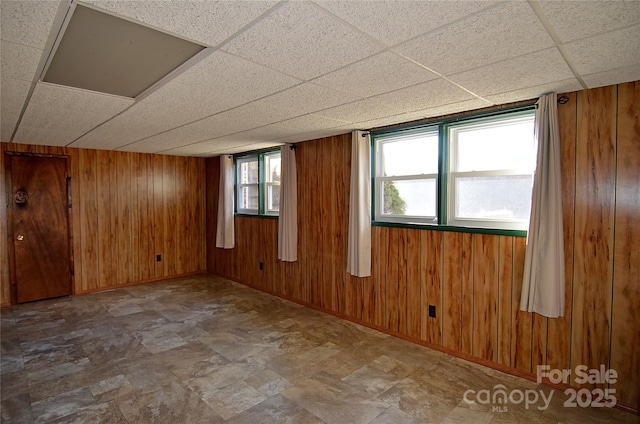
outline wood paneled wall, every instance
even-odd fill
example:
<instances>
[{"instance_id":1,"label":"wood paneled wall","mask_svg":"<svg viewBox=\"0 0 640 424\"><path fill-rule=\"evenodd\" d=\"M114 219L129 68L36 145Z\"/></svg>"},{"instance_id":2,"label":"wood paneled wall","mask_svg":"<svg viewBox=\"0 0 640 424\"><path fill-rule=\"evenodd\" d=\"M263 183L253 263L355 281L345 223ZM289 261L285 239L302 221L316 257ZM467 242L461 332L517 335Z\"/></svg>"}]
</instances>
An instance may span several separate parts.
<instances>
[{"instance_id":1,"label":"wood paneled wall","mask_svg":"<svg viewBox=\"0 0 640 424\"><path fill-rule=\"evenodd\" d=\"M219 162L216 158L207 161L208 271L367 325L521 375L535 375L537 365L573 370L578 364L598 369L601 364L616 369L620 377L614 386L619 403L638 411L640 402L640 82L569 93L569 102L558 106L562 141L563 201L566 277L566 317L553 320L519 310L526 238L384 227L372 228L372 277L355 279L346 273L346 262L351 141L350 134L297 144L299 242L297 263L284 263L277 260L277 219L236 217L236 249L215 249ZM428 304L437 306L437 318L428 317Z\"/></svg>"},{"instance_id":2,"label":"wood paneled wall","mask_svg":"<svg viewBox=\"0 0 640 424\"><path fill-rule=\"evenodd\" d=\"M74 258L74 294L80 294L125 285L199 272L206 271L206 247L205 232L200 230L205 227L205 159L108 151L1 143L0 160L4 161L4 151L15 151L69 156L72 198L72 223ZM1 207L0 223L1 304L10 303L10 288L8 264L6 207ZM5 173L3 161L0 165L0 204L6 205ZM156 261L157 254L162 255L162 261Z\"/></svg>"}]
</instances>

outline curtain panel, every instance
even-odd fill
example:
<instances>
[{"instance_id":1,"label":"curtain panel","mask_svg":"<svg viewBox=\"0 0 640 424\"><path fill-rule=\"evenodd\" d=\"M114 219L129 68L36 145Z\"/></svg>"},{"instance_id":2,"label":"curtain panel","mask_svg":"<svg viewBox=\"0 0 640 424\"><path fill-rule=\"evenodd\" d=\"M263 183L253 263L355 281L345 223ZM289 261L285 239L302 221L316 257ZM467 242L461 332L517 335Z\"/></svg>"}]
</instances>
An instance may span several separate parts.
<instances>
[{"instance_id":1,"label":"curtain panel","mask_svg":"<svg viewBox=\"0 0 640 424\"><path fill-rule=\"evenodd\" d=\"M537 164L534 176L530 219L525 258L525 265L520 310L534 312L552 318L564 316L565 306L564 238L562 216L561 171L561 156L558 115L557 110L557 94L544 94L538 101L535 119L535 138L537 142Z\"/></svg>"},{"instance_id":2,"label":"curtain panel","mask_svg":"<svg viewBox=\"0 0 640 424\"><path fill-rule=\"evenodd\" d=\"M371 142L370 135L361 131L352 131L352 147L349 216L348 245L347 272L353 276L366 277L371 275Z\"/></svg>"},{"instance_id":3,"label":"curtain panel","mask_svg":"<svg viewBox=\"0 0 640 424\"><path fill-rule=\"evenodd\" d=\"M293 262L297 260L297 244L298 238L297 215L297 178L295 149L289 144L285 144L281 149L281 172L280 195L280 204L278 224L278 259L289 262Z\"/></svg>"},{"instance_id":4,"label":"curtain panel","mask_svg":"<svg viewBox=\"0 0 640 424\"><path fill-rule=\"evenodd\" d=\"M216 248L232 249L235 245L234 224L234 170L233 157L228 155L224 155L220 157L220 179L219 188L218 211L217 221Z\"/></svg>"}]
</instances>

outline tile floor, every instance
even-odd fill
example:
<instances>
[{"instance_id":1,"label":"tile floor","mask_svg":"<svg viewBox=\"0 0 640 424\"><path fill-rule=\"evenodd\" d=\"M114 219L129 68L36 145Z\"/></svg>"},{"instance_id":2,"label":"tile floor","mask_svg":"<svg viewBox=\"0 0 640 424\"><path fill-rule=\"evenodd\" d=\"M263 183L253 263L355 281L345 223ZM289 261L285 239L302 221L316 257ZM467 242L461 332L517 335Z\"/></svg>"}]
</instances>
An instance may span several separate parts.
<instances>
[{"instance_id":1,"label":"tile floor","mask_svg":"<svg viewBox=\"0 0 640 424\"><path fill-rule=\"evenodd\" d=\"M278 423L468 423L572 423L639 422L639 417L611 409L593 408L564 408L562 393L386 335L213 276L195 276L76 297L47 300L1 310L1 414L3 423ZM542 412L542 399L526 408L524 403L503 405L482 403L479 397L468 396L475 404L463 400L468 390L492 389L501 383L507 391L551 396L550 406Z\"/></svg>"}]
</instances>

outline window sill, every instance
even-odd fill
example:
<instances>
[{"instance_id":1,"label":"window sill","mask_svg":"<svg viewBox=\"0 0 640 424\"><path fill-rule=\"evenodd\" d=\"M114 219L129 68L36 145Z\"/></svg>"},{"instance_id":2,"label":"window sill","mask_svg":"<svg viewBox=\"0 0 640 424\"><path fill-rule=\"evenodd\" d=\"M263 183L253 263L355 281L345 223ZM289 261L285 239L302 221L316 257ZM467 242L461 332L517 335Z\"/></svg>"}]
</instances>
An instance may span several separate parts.
<instances>
[{"instance_id":1,"label":"window sill","mask_svg":"<svg viewBox=\"0 0 640 424\"><path fill-rule=\"evenodd\" d=\"M467 227L440 225L417 224L390 222L372 221L372 226L377 227L384 227L401 228L423 230L453 232L477 234L483 234L507 236L520 237L527 237L527 230L496 229L484 228Z\"/></svg>"}]
</instances>

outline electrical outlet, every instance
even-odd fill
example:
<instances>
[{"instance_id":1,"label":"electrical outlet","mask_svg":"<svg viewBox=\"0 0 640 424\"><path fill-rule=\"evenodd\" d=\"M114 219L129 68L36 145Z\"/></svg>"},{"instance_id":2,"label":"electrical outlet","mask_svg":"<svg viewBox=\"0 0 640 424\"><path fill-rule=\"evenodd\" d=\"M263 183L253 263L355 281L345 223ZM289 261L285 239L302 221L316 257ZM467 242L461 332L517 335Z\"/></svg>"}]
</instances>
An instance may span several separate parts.
<instances>
[{"instance_id":1,"label":"electrical outlet","mask_svg":"<svg viewBox=\"0 0 640 424\"><path fill-rule=\"evenodd\" d=\"M428 313L429 317L435 318L436 316L436 306L434 305L429 305L428 308Z\"/></svg>"},{"instance_id":2,"label":"electrical outlet","mask_svg":"<svg viewBox=\"0 0 640 424\"><path fill-rule=\"evenodd\" d=\"M263 270L264 266L263 262L260 262L259 265L259 269L262 270Z\"/></svg>"},{"instance_id":3,"label":"electrical outlet","mask_svg":"<svg viewBox=\"0 0 640 424\"><path fill-rule=\"evenodd\" d=\"M163 255L160 254L156 255L156 260L157 262L161 262L162 260L162 256Z\"/></svg>"}]
</instances>

